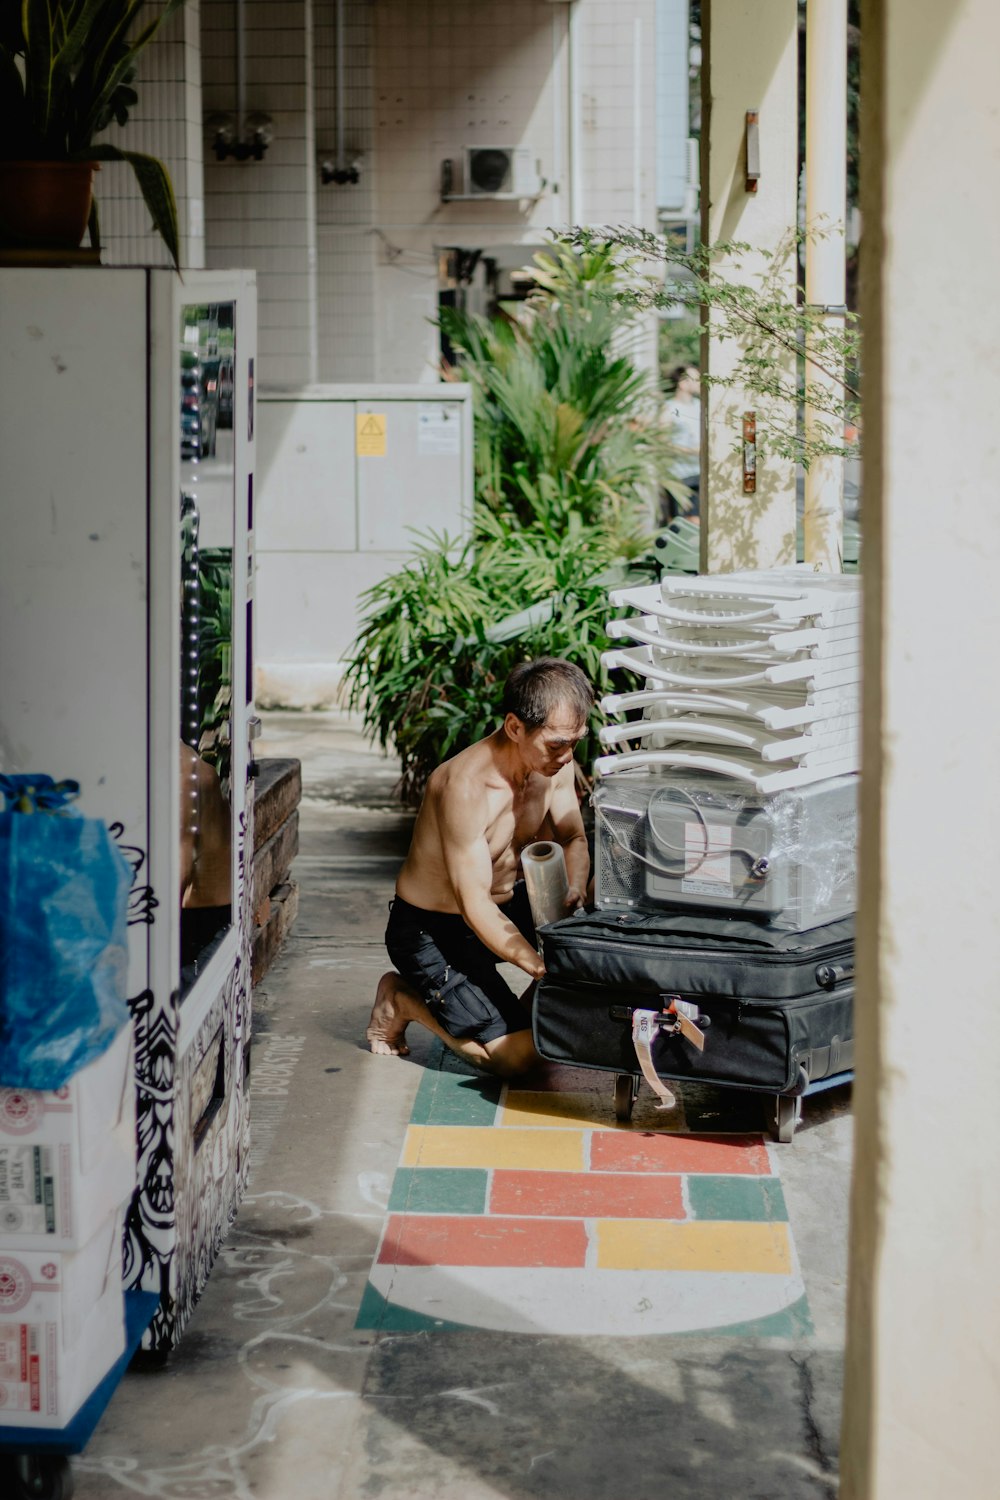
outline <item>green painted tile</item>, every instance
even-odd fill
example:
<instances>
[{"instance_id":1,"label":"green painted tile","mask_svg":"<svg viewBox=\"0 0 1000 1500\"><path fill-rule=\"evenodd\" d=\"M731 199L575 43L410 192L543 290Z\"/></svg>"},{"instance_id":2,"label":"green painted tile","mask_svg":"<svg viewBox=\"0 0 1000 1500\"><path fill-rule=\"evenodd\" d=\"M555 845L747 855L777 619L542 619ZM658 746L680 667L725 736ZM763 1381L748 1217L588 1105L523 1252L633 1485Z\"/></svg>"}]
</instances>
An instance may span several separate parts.
<instances>
[{"instance_id":1,"label":"green painted tile","mask_svg":"<svg viewBox=\"0 0 1000 1500\"><path fill-rule=\"evenodd\" d=\"M484 1078L480 1076L427 1070L422 1077L411 1111L411 1123L419 1125L446 1125L491 1126L495 1123L496 1113L502 1089L501 1080Z\"/></svg>"},{"instance_id":2,"label":"green painted tile","mask_svg":"<svg viewBox=\"0 0 1000 1500\"><path fill-rule=\"evenodd\" d=\"M677 1338L770 1337L790 1339L811 1338L815 1332L808 1304L807 1298L804 1294L796 1302L777 1312L753 1319L724 1326L697 1330L690 1330L670 1335Z\"/></svg>"},{"instance_id":3,"label":"green painted tile","mask_svg":"<svg viewBox=\"0 0 1000 1500\"><path fill-rule=\"evenodd\" d=\"M390 1302L368 1281L355 1323L355 1329L370 1329L382 1332L436 1332L467 1331L468 1325L430 1317L417 1311L396 1306Z\"/></svg>"},{"instance_id":4,"label":"green painted tile","mask_svg":"<svg viewBox=\"0 0 1000 1500\"><path fill-rule=\"evenodd\" d=\"M432 1048L428 1056L428 1067L444 1073L454 1073L469 1077L481 1076L471 1064L448 1048L438 1039L433 1039Z\"/></svg>"},{"instance_id":5,"label":"green painted tile","mask_svg":"<svg viewBox=\"0 0 1000 1500\"><path fill-rule=\"evenodd\" d=\"M395 1173L387 1210L397 1212L464 1214L480 1215L485 1212L488 1181L488 1174L485 1170L456 1168L413 1168L399 1167Z\"/></svg>"},{"instance_id":6,"label":"green painted tile","mask_svg":"<svg viewBox=\"0 0 1000 1500\"><path fill-rule=\"evenodd\" d=\"M778 1178L699 1175L688 1175L686 1183L688 1201L694 1218L706 1220L786 1222L789 1217Z\"/></svg>"}]
</instances>

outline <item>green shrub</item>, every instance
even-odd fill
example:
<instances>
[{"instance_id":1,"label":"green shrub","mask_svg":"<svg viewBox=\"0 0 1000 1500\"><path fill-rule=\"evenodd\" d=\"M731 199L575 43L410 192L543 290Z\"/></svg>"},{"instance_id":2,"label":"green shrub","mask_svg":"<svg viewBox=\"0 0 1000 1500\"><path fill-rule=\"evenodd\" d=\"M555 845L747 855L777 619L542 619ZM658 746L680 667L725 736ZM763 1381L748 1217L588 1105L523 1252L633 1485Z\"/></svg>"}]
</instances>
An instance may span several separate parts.
<instances>
[{"instance_id":1,"label":"green shrub","mask_svg":"<svg viewBox=\"0 0 1000 1500\"><path fill-rule=\"evenodd\" d=\"M521 324L445 313L441 324L463 356L461 375L474 386L476 495L473 537L463 546L436 535L420 539L411 561L363 595L364 616L346 668L347 701L361 712L368 735L402 760L402 798L415 804L434 766L497 728L503 683L516 662L542 655L566 656L586 671L600 693L610 687L601 665L609 583L653 573L652 561L642 561L649 543L650 498L669 477L671 451L655 386L627 352L636 313L614 302L619 275L611 252L603 249L577 256L558 241L536 260L536 286ZM598 751L596 710L578 761L588 765Z\"/></svg>"}]
</instances>

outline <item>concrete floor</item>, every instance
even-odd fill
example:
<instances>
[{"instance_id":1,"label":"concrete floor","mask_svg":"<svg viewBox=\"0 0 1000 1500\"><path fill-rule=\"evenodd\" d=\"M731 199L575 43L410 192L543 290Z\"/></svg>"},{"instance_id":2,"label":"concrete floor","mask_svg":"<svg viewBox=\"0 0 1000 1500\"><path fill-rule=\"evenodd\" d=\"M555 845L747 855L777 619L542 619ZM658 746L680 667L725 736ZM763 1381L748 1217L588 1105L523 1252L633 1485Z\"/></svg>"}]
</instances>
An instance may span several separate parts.
<instances>
[{"instance_id":1,"label":"concrete floor","mask_svg":"<svg viewBox=\"0 0 1000 1500\"><path fill-rule=\"evenodd\" d=\"M412 1027L410 1059L374 1058L362 1042L376 980L387 965L381 939L396 868L408 842L410 818L392 803L393 766L374 755L342 716L266 714L263 755L297 755L304 763L299 920L281 956L256 993L252 1083L254 1146L249 1193L182 1342L161 1371L126 1375L84 1455L72 1460L78 1500L137 1495L173 1500L368 1500L663 1500L814 1500L835 1496L841 1377L851 1130L849 1089L807 1099L803 1124L790 1145L768 1149L783 1192L812 1327L794 1337L674 1335L571 1336L476 1328L384 1332L356 1325L421 1078L442 1065L438 1045ZM721 1097L718 1130L746 1130L746 1095ZM592 1283L578 1282L581 1308Z\"/></svg>"}]
</instances>

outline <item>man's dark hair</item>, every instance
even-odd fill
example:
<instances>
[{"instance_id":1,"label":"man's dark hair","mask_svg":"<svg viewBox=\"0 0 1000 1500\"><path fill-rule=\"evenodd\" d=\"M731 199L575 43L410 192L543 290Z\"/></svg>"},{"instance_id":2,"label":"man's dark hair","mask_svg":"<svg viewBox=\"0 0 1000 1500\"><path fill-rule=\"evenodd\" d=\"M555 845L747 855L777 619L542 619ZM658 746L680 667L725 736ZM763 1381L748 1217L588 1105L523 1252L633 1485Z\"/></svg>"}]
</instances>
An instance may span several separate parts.
<instances>
[{"instance_id":1,"label":"man's dark hair","mask_svg":"<svg viewBox=\"0 0 1000 1500\"><path fill-rule=\"evenodd\" d=\"M512 670L505 684L502 702L502 715L512 713L530 729L542 727L554 709L564 704L577 711L581 725L587 722L594 700L593 688L582 670L568 660L552 657L543 657L521 663Z\"/></svg>"}]
</instances>

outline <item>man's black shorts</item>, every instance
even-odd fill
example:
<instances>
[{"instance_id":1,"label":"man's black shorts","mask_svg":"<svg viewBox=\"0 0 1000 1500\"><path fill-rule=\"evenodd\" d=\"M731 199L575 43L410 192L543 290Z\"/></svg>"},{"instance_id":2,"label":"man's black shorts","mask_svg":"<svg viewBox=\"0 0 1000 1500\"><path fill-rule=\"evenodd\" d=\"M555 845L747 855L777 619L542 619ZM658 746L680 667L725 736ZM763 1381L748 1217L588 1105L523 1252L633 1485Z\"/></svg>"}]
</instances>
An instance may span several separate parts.
<instances>
[{"instance_id":1,"label":"man's black shorts","mask_svg":"<svg viewBox=\"0 0 1000 1500\"><path fill-rule=\"evenodd\" d=\"M495 968L501 961L471 930L461 915L429 911L415 906L396 896L391 904L385 942L389 957L397 971L418 990L434 1015L453 1037L473 1039L484 1044L508 1033L527 1030L531 1021L527 1010ZM537 944L525 886L519 882L510 901L500 908L533 947Z\"/></svg>"}]
</instances>

